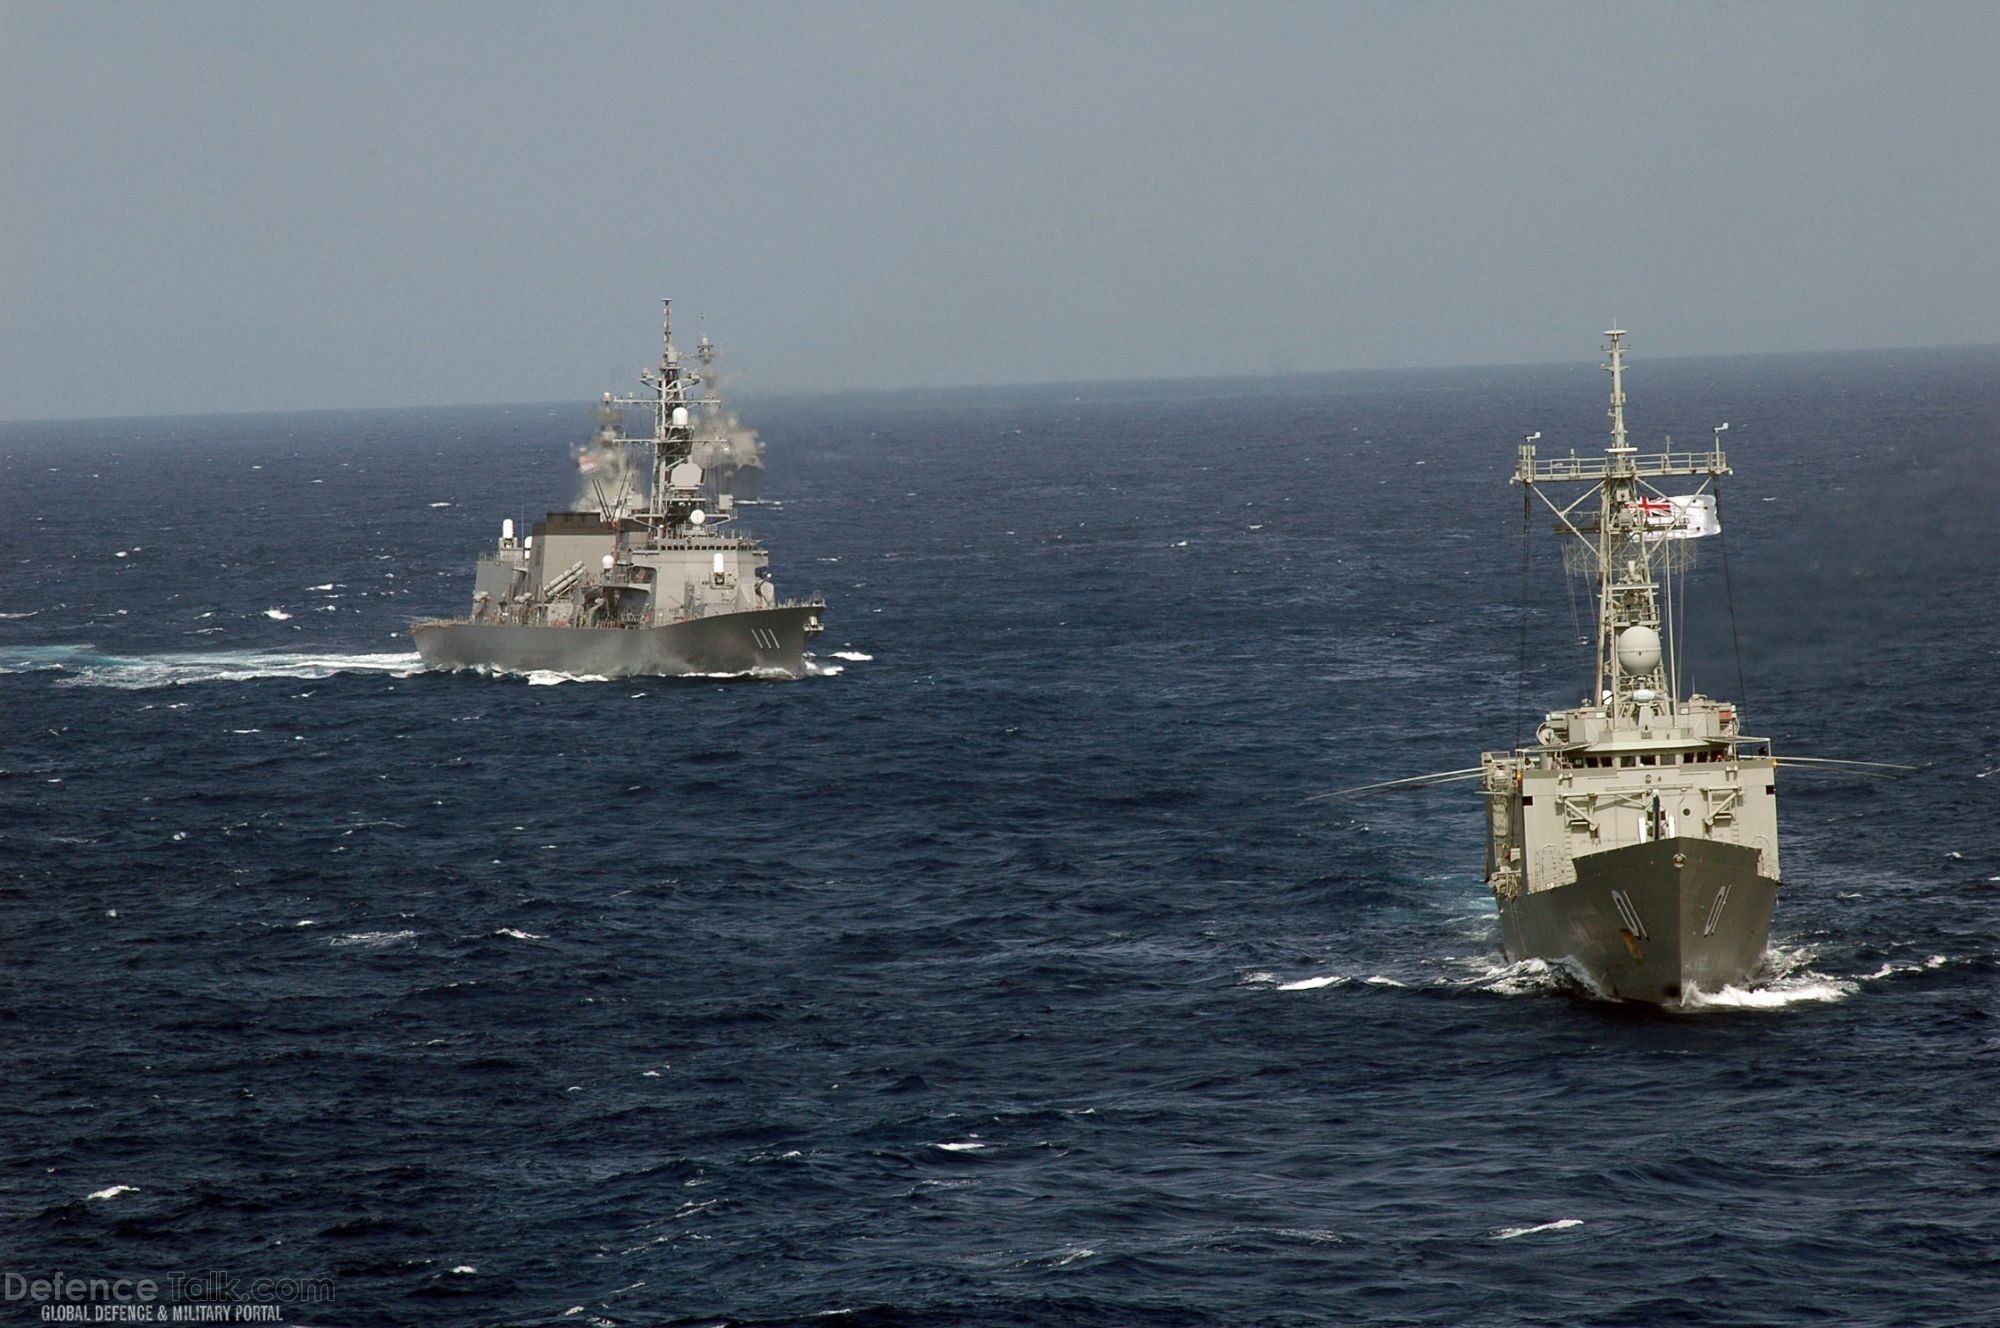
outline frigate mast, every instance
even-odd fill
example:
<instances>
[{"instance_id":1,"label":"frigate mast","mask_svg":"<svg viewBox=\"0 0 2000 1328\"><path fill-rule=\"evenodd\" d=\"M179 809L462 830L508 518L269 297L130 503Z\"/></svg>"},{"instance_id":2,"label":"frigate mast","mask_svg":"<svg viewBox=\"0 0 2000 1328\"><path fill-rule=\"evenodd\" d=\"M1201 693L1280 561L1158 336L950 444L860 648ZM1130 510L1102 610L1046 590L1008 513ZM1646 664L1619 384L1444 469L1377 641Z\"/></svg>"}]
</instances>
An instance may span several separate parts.
<instances>
[{"instance_id":1,"label":"frigate mast","mask_svg":"<svg viewBox=\"0 0 2000 1328\"><path fill-rule=\"evenodd\" d=\"M1661 535L1676 513L1674 505L1651 481L1672 477L1703 477L1697 494L1730 470L1720 444L1720 426L1707 453L1666 451L1642 455L1629 443L1624 416L1624 329L1606 330L1610 392L1611 443L1602 460L1575 457L1538 459L1533 434L1522 445L1513 482L1526 486L1554 512L1562 527L1592 553L1598 583L1598 617L1594 703L1603 706L1612 728L1640 726L1649 711L1672 716L1679 711L1677 660L1673 658L1671 624L1661 617L1658 573L1675 545ZM1538 486L1557 482L1583 482L1593 487L1565 505L1554 501ZM1595 531L1574 519L1594 492L1599 497Z\"/></svg>"}]
</instances>

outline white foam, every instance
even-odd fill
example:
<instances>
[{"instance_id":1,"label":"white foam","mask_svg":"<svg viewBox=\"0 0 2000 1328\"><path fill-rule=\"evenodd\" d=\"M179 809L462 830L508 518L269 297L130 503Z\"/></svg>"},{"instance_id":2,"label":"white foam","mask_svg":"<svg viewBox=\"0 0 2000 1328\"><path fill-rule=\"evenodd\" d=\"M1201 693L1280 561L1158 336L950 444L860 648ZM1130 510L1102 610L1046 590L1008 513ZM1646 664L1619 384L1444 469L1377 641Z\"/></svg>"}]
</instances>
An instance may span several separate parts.
<instances>
[{"instance_id":1,"label":"white foam","mask_svg":"<svg viewBox=\"0 0 2000 1328\"><path fill-rule=\"evenodd\" d=\"M429 508L436 509L449 508L454 505L450 502L441 502L433 502L429 504Z\"/></svg>"},{"instance_id":2,"label":"white foam","mask_svg":"<svg viewBox=\"0 0 2000 1328\"><path fill-rule=\"evenodd\" d=\"M264 610L264 616L273 620L281 621L290 620L294 616L278 606Z\"/></svg>"},{"instance_id":3,"label":"white foam","mask_svg":"<svg viewBox=\"0 0 2000 1328\"><path fill-rule=\"evenodd\" d=\"M513 928L501 928L493 935L522 940L533 940L546 939L543 935L528 932Z\"/></svg>"},{"instance_id":4,"label":"white foam","mask_svg":"<svg viewBox=\"0 0 2000 1328\"><path fill-rule=\"evenodd\" d=\"M0 674L54 670L66 670L90 648L76 643L11 648L0 654Z\"/></svg>"},{"instance_id":5,"label":"white foam","mask_svg":"<svg viewBox=\"0 0 2000 1328\"><path fill-rule=\"evenodd\" d=\"M822 665L810 659L804 660L807 676L829 677L838 675L845 671L842 665Z\"/></svg>"},{"instance_id":6,"label":"white foam","mask_svg":"<svg viewBox=\"0 0 2000 1328\"><path fill-rule=\"evenodd\" d=\"M418 934L411 929L391 932L368 932L345 934L330 938L328 944L335 947L358 946L376 948L415 940Z\"/></svg>"},{"instance_id":7,"label":"white foam","mask_svg":"<svg viewBox=\"0 0 2000 1328\"><path fill-rule=\"evenodd\" d=\"M17 612L0 612L0 619L9 620L19 620L37 616L41 610Z\"/></svg>"},{"instance_id":8,"label":"white foam","mask_svg":"<svg viewBox=\"0 0 2000 1328\"><path fill-rule=\"evenodd\" d=\"M453 1267L450 1271L454 1275L469 1275L476 1274L478 1270L476 1266L465 1264Z\"/></svg>"},{"instance_id":9,"label":"white foam","mask_svg":"<svg viewBox=\"0 0 2000 1328\"><path fill-rule=\"evenodd\" d=\"M343 673L375 673L406 677L422 669L417 653L310 654L293 652L179 652L148 656L120 656L92 654L89 647L72 647L62 657L52 657L29 667L58 668L74 676L63 680L64 684L133 690L198 683L247 681L265 678L320 679ZM14 671L12 659L0 658L0 671Z\"/></svg>"},{"instance_id":10,"label":"white foam","mask_svg":"<svg viewBox=\"0 0 2000 1328\"><path fill-rule=\"evenodd\" d=\"M1524 1227L1504 1228L1495 1233L1493 1238L1497 1240L1513 1239L1521 1236L1550 1231L1567 1229L1583 1225L1582 1219L1566 1218L1537 1225Z\"/></svg>"},{"instance_id":11,"label":"white foam","mask_svg":"<svg viewBox=\"0 0 2000 1328\"><path fill-rule=\"evenodd\" d=\"M1318 1244L1337 1244L1343 1242L1343 1238L1336 1232L1328 1229L1308 1228L1276 1228L1275 1234L1291 1239L1303 1240Z\"/></svg>"},{"instance_id":12,"label":"white foam","mask_svg":"<svg viewBox=\"0 0 2000 1328\"><path fill-rule=\"evenodd\" d=\"M1280 991L1305 991L1346 984L1353 979L1345 975L1336 974L1308 978L1277 984L1276 989Z\"/></svg>"},{"instance_id":13,"label":"white foam","mask_svg":"<svg viewBox=\"0 0 2000 1328\"><path fill-rule=\"evenodd\" d=\"M127 1185L114 1185L87 1195L87 1201L105 1201L113 1199L123 1194L140 1192L139 1187Z\"/></svg>"},{"instance_id":14,"label":"white foam","mask_svg":"<svg viewBox=\"0 0 2000 1328\"><path fill-rule=\"evenodd\" d=\"M587 683L611 681L608 677L603 675L577 675L551 670L533 670L524 675L528 684L534 686L551 686L571 682L583 682Z\"/></svg>"},{"instance_id":15,"label":"white foam","mask_svg":"<svg viewBox=\"0 0 2000 1328\"><path fill-rule=\"evenodd\" d=\"M1798 1004L1841 1002L1858 990L1854 982L1809 972L1784 976L1767 984L1742 988L1727 986L1712 994L1693 988L1683 1003L1689 1009L1725 1009L1758 1010L1779 1009Z\"/></svg>"},{"instance_id":16,"label":"white foam","mask_svg":"<svg viewBox=\"0 0 2000 1328\"><path fill-rule=\"evenodd\" d=\"M972 1140L951 1142L941 1142L933 1146L944 1151L959 1152L969 1152L983 1150L988 1146L984 1143Z\"/></svg>"},{"instance_id":17,"label":"white foam","mask_svg":"<svg viewBox=\"0 0 2000 1328\"><path fill-rule=\"evenodd\" d=\"M844 650L833 652L833 658L854 662L871 662L874 657L869 654L857 651Z\"/></svg>"},{"instance_id":18,"label":"white foam","mask_svg":"<svg viewBox=\"0 0 2000 1328\"><path fill-rule=\"evenodd\" d=\"M1572 976L1567 972L1540 959L1530 959L1514 963L1482 959L1476 962L1474 973L1460 984L1473 989L1507 997L1544 994L1562 989Z\"/></svg>"}]
</instances>

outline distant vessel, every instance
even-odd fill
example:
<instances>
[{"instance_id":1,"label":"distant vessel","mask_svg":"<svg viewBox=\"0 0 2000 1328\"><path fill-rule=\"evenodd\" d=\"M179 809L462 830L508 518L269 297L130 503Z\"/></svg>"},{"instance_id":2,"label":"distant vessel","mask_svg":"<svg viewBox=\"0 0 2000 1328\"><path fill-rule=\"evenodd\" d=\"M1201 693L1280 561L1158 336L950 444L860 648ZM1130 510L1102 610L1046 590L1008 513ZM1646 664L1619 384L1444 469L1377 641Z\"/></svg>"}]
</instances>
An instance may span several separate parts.
<instances>
[{"instance_id":1,"label":"distant vessel","mask_svg":"<svg viewBox=\"0 0 2000 1328\"><path fill-rule=\"evenodd\" d=\"M419 622L411 631L427 667L525 673L548 670L576 676L685 675L802 676L806 644L824 628L825 600L781 601L769 576L767 551L756 539L726 532L735 504L726 482L705 474L702 458L742 457L741 431L713 393L712 345L702 337L692 367L683 364L671 338L671 302L666 302L661 363L641 371L642 394L602 397L599 435L578 454L587 493L578 510L552 512L518 540L512 519L503 521L498 547L478 561L471 609L465 618ZM649 436L625 433L626 411L645 410L653 417Z\"/></svg>"},{"instance_id":2,"label":"distant vessel","mask_svg":"<svg viewBox=\"0 0 2000 1328\"><path fill-rule=\"evenodd\" d=\"M1496 900L1503 943L1510 960L1541 959L1566 964L1607 996L1670 1006L1747 981L1759 969L1780 884L1775 769L1769 740L1744 736L1736 706L1696 694L1680 700L1673 568L1684 561L1684 541L1719 530L1711 486L1730 471L1717 427L1708 450L1642 453L1626 440L1623 330L1608 337L1611 441L1602 458L1538 458L1535 434L1522 443L1513 481L1543 499L1595 580L1598 612L1593 700L1545 715L1532 746L1483 754L1479 775L1487 806L1486 878ZM1574 483L1592 487L1562 504L1548 497L1546 486ZM1669 495L1658 486L1669 479L1695 492Z\"/></svg>"}]
</instances>

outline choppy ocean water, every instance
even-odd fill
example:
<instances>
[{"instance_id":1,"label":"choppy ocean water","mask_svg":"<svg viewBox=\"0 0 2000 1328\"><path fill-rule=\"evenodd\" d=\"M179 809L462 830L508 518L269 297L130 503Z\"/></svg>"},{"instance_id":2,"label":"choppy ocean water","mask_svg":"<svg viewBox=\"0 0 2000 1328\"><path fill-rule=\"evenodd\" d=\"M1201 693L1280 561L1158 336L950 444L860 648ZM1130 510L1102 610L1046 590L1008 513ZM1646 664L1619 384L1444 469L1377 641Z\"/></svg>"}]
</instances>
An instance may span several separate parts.
<instances>
[{"instance_id":1,"label":"choppy ocean water","mask_svg":"<svg viewBox=\"0 0 2000 1328\"><path fill-rule=\"evenodd\" d=\"M1768 973L1689 1017L1613 1009L1498 954L1474 796L1453 789L1332 807L1303 801L1327 787L1469 764L1580 693L1574 619L1545 520L1535 521L1524 680L1520 495L1505 484L1520 435L1542 429L1544 455L1602 448L1604 375L1570 367L745 403L770 448L769 506L754 511L781 589L832 601L816 675L799 683L521 680L417 673L407 621L460 610L499 519L564 505L587 407L549 406L12 425L0 434L0 1270L25 1276L333 1278L332 1303L286 1302L290 1323L1421 1324L1976 1324L2000 1313L2000 1029L1993 1020L2000 934L2000 355L1991 350L1633 363L1634 435L1701 443L1723 418L1736 471L1722 498L1750 725L1789 752L1916 763L1905 780L1781 779L1784 876ZM1738 694L1719 556L1704 547L1689 632L1696 687Z\"/></svg>"}]
</instances>

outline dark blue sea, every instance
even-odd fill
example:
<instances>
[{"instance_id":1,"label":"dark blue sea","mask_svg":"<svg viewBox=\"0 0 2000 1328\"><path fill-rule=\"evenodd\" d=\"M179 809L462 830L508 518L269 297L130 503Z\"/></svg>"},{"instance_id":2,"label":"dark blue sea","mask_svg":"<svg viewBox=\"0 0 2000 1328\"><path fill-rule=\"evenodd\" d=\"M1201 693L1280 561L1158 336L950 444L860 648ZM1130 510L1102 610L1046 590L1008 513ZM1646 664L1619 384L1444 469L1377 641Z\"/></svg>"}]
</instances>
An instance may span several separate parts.
<instances>
[{"instance_id":1,"label":"dark blue sea","mask_svg":"<svg viewBox=\"0 0 2000 1328\"><path fill-rule=\"evenodd\" d=\"M1574 600L1544 515L1525 548L1515 446L1539 429L1543 456L1602 450L1606 377L1593 365L742 401L768 447L767 505L750 513L783 593L825 592L830 626L803 681L595 681L420 673L407 624L462 611L499 521L569 504L585 404L17 424L0 429L0 1247L6 1323L47 1321L34 1278L144 1279L315 1325L1926 1325L2000 1322L2000 350L1978 350L1633 362L1634 440L1704 445L1721 420L1735 472L1689 585L1691 685L1738 701L1779 752L1913 764L1895 781L1780 772L1784 885L1765 973L1686 1015L1612 1007L1537 964L1507 966L1482 876L1480 806L1464 786L1341 804L1306 800L1325 789L1473 764L1585 690Z\"/></svg>"}]
</instances>

